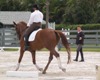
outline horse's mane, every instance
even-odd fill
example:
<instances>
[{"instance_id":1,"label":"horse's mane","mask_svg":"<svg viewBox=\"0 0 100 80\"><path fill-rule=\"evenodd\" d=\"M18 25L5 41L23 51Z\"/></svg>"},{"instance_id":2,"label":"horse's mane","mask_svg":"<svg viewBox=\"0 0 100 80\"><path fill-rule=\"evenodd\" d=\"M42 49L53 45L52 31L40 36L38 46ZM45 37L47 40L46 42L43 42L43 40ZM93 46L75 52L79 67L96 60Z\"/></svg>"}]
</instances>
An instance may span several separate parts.
<instances>
[{"instance_id":1,"label":"horse's mane","mask_svg":"<svg viewBox=\"0 0 100 80\"><path fill-rule=\"evenodd\" d=\"M22 20L19 24L27 25L27 23L23 21Z\"/></svg>"},{"instance_id":2,"label":"horse's mane","mask_svg":"<svg viewBox=\"0 0 100 80\"><path fill-rule=\"evenodd\" d=\"M16 28L17 27L16 29L19 39L21 38L21 34L23 34L23 33L27 28L27 24L23 21L22 21L18 23L17 24Z\"/></svg>"}]
</instances>

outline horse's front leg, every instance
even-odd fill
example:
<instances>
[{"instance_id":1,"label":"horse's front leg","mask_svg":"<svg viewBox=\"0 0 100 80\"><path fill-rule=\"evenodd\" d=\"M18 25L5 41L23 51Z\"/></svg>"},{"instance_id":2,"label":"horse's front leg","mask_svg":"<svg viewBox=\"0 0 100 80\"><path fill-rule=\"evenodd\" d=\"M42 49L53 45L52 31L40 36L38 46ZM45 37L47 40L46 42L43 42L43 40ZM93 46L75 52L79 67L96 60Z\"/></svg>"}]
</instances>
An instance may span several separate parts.
<instances>
[{"instance_id":1,"label":"horse's front leg","mask_svg":"<svg viewBox=\"0 0 100 80\"><path fill-rule=\"evenodd\" d=\"M36 57L35 59L36 53L35 52L37 51L31 51L32 59L33 64L34 64L39 71L43 71L43 69L39 67L36 63Z\"/></svg>"},{"instance_id":2,"label":"horse's front leg","mask_svg":"<svg viewBox=\"0 0 100 80\"><path fill-rule=\"evenodd\" d=\"M45 68L42 73L45 74L47 69L48 69L48 67L51 62L53 58L53 55L51 51L50 54L48 62Z\"/></svg>"},{"instance_id":3,"label":"horse's front leg","mask_svg":"<svg viewBox=\"0 0 100 80\"><path fill-rule=\"evenodd\" d=\"M23 58L24 51L21 47L20 51L20 55L18 61L18 63L15 70L16 71L19 69L22 58Z\"/></svg>"}]
</instances>

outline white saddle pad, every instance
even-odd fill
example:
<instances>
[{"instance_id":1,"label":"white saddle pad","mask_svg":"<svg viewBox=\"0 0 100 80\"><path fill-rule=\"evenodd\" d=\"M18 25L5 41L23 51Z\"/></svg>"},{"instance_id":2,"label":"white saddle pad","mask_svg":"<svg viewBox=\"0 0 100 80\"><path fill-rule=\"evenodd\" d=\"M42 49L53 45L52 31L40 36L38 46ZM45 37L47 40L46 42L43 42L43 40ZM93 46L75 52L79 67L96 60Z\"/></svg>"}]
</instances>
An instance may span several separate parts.
<instances>
[{"instance_id":1,"label":"white saddle pad","mask_svg":"<svg viewBox=\"0 0 100 80\"><path fill-rule=\"evenodd\" d=\"M30 35L28 41L34 41L35 39L35 37L38 31L42 30L41 27L40 29L33 31Z\"/></svg>"}]
</instances>

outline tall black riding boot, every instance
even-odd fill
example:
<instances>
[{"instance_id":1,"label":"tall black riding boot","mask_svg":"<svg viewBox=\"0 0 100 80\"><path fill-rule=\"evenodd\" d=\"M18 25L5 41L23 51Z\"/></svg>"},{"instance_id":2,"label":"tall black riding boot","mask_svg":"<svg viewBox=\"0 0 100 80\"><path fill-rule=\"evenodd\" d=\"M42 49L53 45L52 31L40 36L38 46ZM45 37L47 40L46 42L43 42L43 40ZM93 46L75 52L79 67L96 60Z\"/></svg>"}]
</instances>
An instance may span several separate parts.
<instances>
[{"instance_id":1,"label":"tall black riding boot","mask_svg":"<svg viewBox=\"0 0 100 80\"><path fill-rule=\"evenodd\" d=\"M79 51L77 49L76 59L75 57L74 61L78 61Z\"/></svg>"},{"instance_id":2,"label":"tall black riding boot","mask_svg":"<svg viewBox=\"0 0 100 80\"><path fill-rule=\"evenodd\" d=\"M29 46L28 41L28 36L24 36L25 46L24 47L24 51L28 50Z\"/></svg>"},{"instance_id":3,"label":"tall black riding boot","mask_svg":"<svg viewBox=\"0 0 100 80\"><path fill-rule=\"evenodd\" d=\"M84 60L84 58L82 49L82 47L80 51L81 55L81 62L85 61Z\"/></svg>"}]
</instances>

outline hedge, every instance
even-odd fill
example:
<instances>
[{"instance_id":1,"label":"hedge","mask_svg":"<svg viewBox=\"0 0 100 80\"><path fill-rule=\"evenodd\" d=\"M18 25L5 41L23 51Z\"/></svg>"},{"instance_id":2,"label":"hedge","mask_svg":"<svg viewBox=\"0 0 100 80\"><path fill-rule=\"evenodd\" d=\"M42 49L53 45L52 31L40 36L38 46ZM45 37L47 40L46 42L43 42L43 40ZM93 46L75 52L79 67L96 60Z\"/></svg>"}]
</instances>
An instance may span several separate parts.
<instances>
[{"instance_id":1,"label":"hedge","mask_svg":"<svg viewBox=\"0 0 100 80\"><path fill-rule=\"evenodd\" d=\"M70 28L70 30L76 30L77 26L81 25L79 26L81 26L83 30L96 30L100 29L100 24L83 24L71 25L59 24L60 25L56 25L55 29L56 27L56 30L61 30L63 27L63 29L67 29Z\"/></svg>"}]
</instances>

